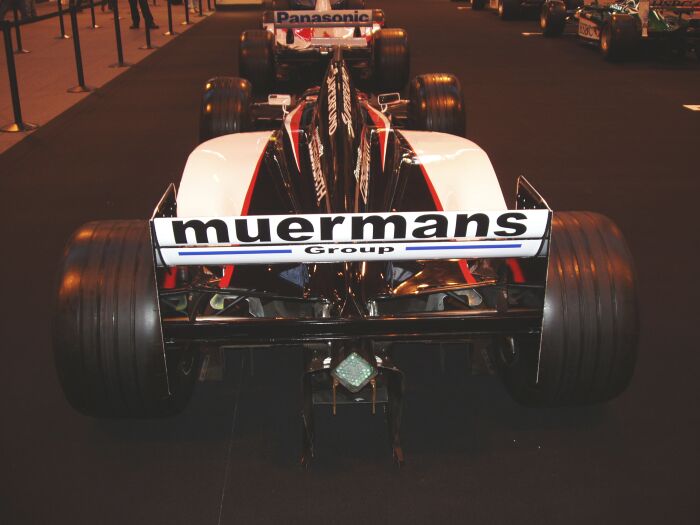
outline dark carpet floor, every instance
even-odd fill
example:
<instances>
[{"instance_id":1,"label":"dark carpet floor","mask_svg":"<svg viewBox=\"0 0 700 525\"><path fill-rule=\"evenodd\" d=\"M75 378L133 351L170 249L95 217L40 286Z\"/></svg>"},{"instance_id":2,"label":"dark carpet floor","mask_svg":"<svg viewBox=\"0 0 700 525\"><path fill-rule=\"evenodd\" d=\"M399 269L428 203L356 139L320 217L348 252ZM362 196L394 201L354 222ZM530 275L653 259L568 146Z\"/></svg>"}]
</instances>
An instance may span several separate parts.
<instances>
[{"instance_id":1,"label":"dark carpet floor","mask_svg":"<svg viewBox=\"0 0 700 525\"><path fill-rule=\"evenodd\" d=\"M248 378L239 392L234 381L201 384L184 415L164 421L97 422L73 413L64 400L54 373L49 337L51 284L63 242L77 225L91 219L146 217L169 181L176 181L196 140L199 91L208 77L236 72L237 38L242 29L258 26L259 14L251 11L219 12L0 156L1 262L5 280L0 334L0 524L48 524L387 523L439 523L694 524L700 522L699 393L700 349L696 328L697 279L700 113L683 109L682 104L700 104L700 67L696 61L644 58L625 64L606 64L596 51L568 36L556 41L521 34L538 30L532 19L503 24L494 13L456 9L464 4L438 0L413 1L387 0L373 3L385 8L390 25L410 30L413 73L452 71L461 78L468 105L468 135L489 152L507 196L513 195L516 176L525 174L557 210L586 209L609 214L624 230L637 262L642 318L640 358L634 381L626 393L605 407L549 410L525 409L513 404L495 377L464 377L456 355L446 376L415 347L406 348L409 388L404 437L408 466L400 472L392 468L381 420L352 407L345 418L319 414L319 459L310 473L296 468L300 431L297 412L297 354L257 352L255 378Z\"/></svg>"}]
</instances>

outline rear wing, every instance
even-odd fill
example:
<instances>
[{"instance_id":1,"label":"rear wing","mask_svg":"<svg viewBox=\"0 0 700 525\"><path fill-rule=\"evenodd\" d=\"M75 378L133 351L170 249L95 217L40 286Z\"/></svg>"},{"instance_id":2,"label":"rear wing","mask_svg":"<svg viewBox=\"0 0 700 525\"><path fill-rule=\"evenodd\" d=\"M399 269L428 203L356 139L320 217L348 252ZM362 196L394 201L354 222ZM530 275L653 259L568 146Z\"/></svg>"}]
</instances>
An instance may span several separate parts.
<instances>
[{"instance_id":1,"label":"rear wing","mask_svg":"<svg viewBox=\"0 0 700 525\"><path fill-rule=\"evenodd\" d=\"M637 7L642 26L642 37L648 37L649 17L650 11L665 11L680 15L692 15L700 12L700 0L640 0Z\"/></svg>"},{"instance_id":2,"label":"rear wing","mask_svg":"<svg viewBox=\"0 0 700 525\"><path fill-rule=\"evenodd\" d=\"M325 28L356 27L371 27L373 24L373 10L363 10L301 11L273 11L273 23L275 29Z\"/></svg>"},{"instance_id":3,"label":"rear wing","mask_svg":"<svg viewBox=\"0 0 700 525\"><path fill-rule=\"evenodd\" d=\"M476 211L286 215L223 217L164 217L152 219L153 241L157 265L162 266L312 263L334 263L356 261L505 258L546 256L551 211L546 209L521 209L497 211Z\"/></svg>"}]
</instances>

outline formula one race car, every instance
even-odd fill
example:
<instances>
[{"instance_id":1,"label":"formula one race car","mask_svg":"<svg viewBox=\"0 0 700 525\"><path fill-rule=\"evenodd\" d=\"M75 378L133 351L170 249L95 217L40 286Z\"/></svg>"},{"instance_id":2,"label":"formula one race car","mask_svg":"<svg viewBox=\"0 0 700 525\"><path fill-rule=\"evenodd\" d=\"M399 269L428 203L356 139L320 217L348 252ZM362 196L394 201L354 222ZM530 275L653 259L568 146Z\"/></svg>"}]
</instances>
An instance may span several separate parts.
<instances>
[{"instance_id":1,"label":"formula one race car","mask_svg":"<svg viewBox=\"0 0 700 525\"><path fill-rule=\"evenodd\" d=\"M241 36L239 51L239 75L251 82L256 93L265 94L271 92L278 81L291 81L308 85L318 84L336 47L343 47L346 64L356 82L373 83L376 92L401 91L407 84L409 76L409 51L406 31L398 28L384 29L384 13L378 9L362 9L364 2L331 2L327 0L317 0L311 9L279 10L266 12L263 16L263 30L246 30ZM312 2L296 2L303 7ZM349 9L331 9L337 7Z\"/></svg>"},{"instance_id":2,"label":"formula one race car","mask_svg":"<svg viewBox=\"0 0 700 525\"><path fill-rule=\"evenodd\" d=\"M526 179L519 179L514 209L509 209L486 153L465 137L462 95L458 79L448 74L421 75L412 81L410 101L391 96L372 100L355 88L340 49L335 51L322 84L282 111L276 131L239 132L252 113L245 107L251 85L244 79L213 79L206 84L202 105L202 144L190 154L177 194L172 184L159 201L150 220L93 221L79 228L68 242L60 269L53 334L59 378L69 402L82 413L97 417L158 417L180 412L190 396L202 354L219 348L303 348L302 391L303 463L308 464L314 453L314 405L325 405L335 413L340 404L364 403L385 408L395 461L403 462L399 433L404 394L400 341L477 343L489 352L512 396L521 403L543 406L604 402L621 393L631 378L636 356L637 318L634 275L630 253L618 228L608 218L589 212L554 212Z\"/></svg>"},{"instance_id":3,"label":"formula one race car","mask_svg":"<svg viewBox=\"0 0 700 525\"><path fill-rule=\"evenodd\" d=\"M482 10L486 6L497 11L499 16L503 20L512 20L532 12L538 12L546 0L471 0L471 10ZM566 0L565 3L570 9L574 9L580 4L581 0Z\"/></svg>"},{"instance_id":4,"label":"formula one race car","mask_svg":"<svg viewBox=\"0 0 700 525\"><path fill-rule=\"evenodd\" d=\"M694 18L700 11L700 0L623 0L619 1L603 0L586 0L585 4L576 10L571 10L559 0L547 0L541 10L540 23L544 35L549 37L562 35L568 20L577 25L577 33L580 38L597 45L605 58L611 60L622 60L630 57L644 45L651 45L679 56L685 55L689 51L694 51L697 58L700 58L700 19Z\"/></svg>"}]
</instances>

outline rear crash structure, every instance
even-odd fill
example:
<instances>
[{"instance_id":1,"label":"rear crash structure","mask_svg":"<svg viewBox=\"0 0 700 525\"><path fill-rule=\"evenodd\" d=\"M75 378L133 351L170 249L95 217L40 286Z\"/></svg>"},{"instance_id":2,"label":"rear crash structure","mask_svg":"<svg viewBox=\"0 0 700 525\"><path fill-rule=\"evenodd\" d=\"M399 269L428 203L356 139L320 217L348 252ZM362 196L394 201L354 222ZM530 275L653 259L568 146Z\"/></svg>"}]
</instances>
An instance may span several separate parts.
<instances>
[{"instance_id":1,"label":"rear crash structure","mask_svg":"<svg viewBox=\"0 0 700 525\"><path fill-rule=\"evenodd\" d=\"M358 402L384 407L393 457L400 465L404 460L400 436L404 389L399 342L476 341L489 350L506 388L517 401L538 407L606 402L624 390L632 375L636 357L637 313L632 259L621 233L609 219L591 212L553 212L529 181L519 179L514 205L508 208L486 152L464 137L463 99L457 79L447 74L423 75L412 82L410 102L386 98L378 107L354 87L340 52L336 53L319 88L310 91L285 110L277 130L240 132L243 79L232 79L225 90L207 85L202 99L220 101L202 114L201 134L205 140L190 156L177 192L173 184L160 199L150 220L91 222L79 228L68 242L59 274L53 336L58 374L68 400L79 412L96 417L160 417L180 412L190 397L203 352L213 348L303 348L304 361L301 371L302 463L308 465L314 455L314 406ZM395 121L403 126L395 128L391 105L408 109Z\"/></svg>"}]
</instances>

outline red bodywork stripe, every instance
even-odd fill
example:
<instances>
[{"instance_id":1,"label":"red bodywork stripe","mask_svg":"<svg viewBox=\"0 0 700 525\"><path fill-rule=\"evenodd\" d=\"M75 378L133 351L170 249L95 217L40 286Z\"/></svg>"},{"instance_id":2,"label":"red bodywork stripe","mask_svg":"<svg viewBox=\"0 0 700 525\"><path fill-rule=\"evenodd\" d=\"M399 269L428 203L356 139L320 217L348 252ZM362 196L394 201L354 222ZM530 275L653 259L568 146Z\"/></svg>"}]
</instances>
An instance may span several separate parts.
<instances>
[{"instance_id":1,"label":"red bodywork stripe","mask_svg":"<svg viewBox=\"0 0 700 525\"><path fill-rule=\"evenodd\" d=\"M297 108L292 116L290 123L290 140L292 144L294 157L299 171L300 171L300 148L299 144L300 130L300 123L305 103L303 101Z\"/></svg>"},{"instance_id":2,"label":"red bodywork stripe","mask_svg":"<svg viewBox=\"0 0 700 525\"><path fill-rule=\"evenodd\" d=\"M257 164L247 192L241 212L241 216L247 215L248 213L254 189L267 146L263 150ZM227 288L229 287L234 270L234 265L226 265L224 269L222 277L219 282L219 288Z\"/></svg>"},{"instance_id":3,"label":"red bodywork stripe","mask_svg":"<svg viewBox=\"0 0 700 525\"><path fill-rule=\"evenodd\" d=\"M382 161L382 171L385 167L386 147L386 143L388 139L388 128L385 122L381 117L377 115L378 111L367 103L365 105L368 110L368 114L378 130L380 149L380 153Z\"/></svg>"},{"instance_id":4,"label":"red bodywork stripe","mask_svg":"<svg viewBox=\"0 0 700 525\"><path fill-rule=\"evenodd\" d=\"M526 282L526 280L519 263L516 259L510 258L506 260L510 269L515 283L522 283Z\"/></svg>"},{"instance_id":5,"label":"red bodywork stripe","mask_svg":"<svg viewBox=\"0 0 700 525\"><path fill-rule=\"evenodd\" d=\"M444 211L442 204L428 175L423 165L424 164L419 164L421 170L437 211ZM469 269L466 260L459 260L459 266L467 284L476 284L477 281Z\"/></svg>"}]
</instances>

